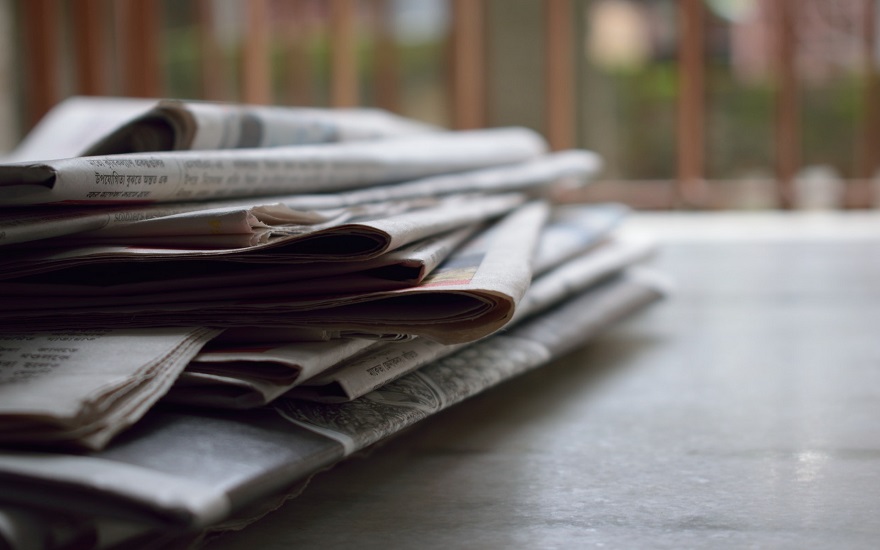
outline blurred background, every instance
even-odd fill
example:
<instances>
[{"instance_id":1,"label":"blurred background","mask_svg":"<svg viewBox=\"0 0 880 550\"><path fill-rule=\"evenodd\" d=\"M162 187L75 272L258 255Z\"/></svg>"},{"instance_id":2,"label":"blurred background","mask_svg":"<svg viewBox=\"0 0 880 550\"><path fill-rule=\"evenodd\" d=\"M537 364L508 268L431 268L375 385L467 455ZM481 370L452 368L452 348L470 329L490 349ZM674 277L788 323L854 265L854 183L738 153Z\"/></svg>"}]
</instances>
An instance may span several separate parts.
<instances>
[{"instance_id":1,"label":"blurred background","mask_svg":"<svg viewBox=\"0 0 880 550\"><path fill-rule=\"evenodd\" d=\"M10 149L55 102L72 95L193 98L284 105L325 106L374 106L455 129L521 124L543 133L555 149L578 147L598 151L607 162L600 181L566 200L619 200L644 209L872 208L880 204L880 87L878 76L878 0L0 0L0 151Z\"/></svg>"}]
</instances>

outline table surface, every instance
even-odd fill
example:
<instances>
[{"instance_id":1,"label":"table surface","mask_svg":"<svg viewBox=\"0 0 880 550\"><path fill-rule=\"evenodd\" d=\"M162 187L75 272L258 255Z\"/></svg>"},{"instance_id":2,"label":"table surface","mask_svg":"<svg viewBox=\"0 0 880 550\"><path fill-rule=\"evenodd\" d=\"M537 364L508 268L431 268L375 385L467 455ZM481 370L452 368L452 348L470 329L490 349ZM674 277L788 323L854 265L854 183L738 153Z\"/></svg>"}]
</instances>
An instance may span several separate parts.
<instances>
[{"instance_id":1,"label":"table surface","mask_svg":"<svg viewBox=\"0 0 880 550\"><path fill-rule=\"evenodd\" d=\"M511 381L429 419L364 457L354 458L316 477L302 495L249 528L213 542L210 549L356 546L360 548L647 547L876 548L880 537L880 350L876 331L880 324L880 219L877 215L645 214L634 217L626 232L654 234L663 246L654 264L675 281L674 295L551 365Z\"/></svg>"}]
</instances>

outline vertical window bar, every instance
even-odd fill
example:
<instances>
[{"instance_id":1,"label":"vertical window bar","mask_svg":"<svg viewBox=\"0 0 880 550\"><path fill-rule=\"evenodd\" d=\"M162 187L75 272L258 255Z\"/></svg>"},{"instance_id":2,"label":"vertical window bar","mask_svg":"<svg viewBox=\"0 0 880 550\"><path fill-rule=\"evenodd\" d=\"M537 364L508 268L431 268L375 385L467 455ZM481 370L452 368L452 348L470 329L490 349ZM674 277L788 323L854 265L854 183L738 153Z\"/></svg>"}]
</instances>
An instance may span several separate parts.
<instances>
[{"instance_id":1,"label":"vertical window bar","mask_svg":"<svg viewBox=\"0 0 880 550\"><path fill-rule=\"evenodd\" d=\"M400 112L400 98L399 57L394 33L391 6L390 0L370 0L369 4L374 31L375 41L375 58L376 68L374 76L376 100L376 106L394 112Z\"/></svg>"},{"instance_id":2,"label":"vertical window bar","mask_svg":"<svg viewBox=\"0 0 880 550\"><path fill-rule=\"evenodd\" d=\"M26 105L25 128L29 129L54 105L58 98L59 90L59 41L60 3L53 0L29 0L20 3L23 30L22 35L24 54L24 66L27 76L24 89L24 96Z\"/></svg>"},{"instance_id":3,"label":"vertical window bar","mask_svg":"<svg viewBox=\"0 0 880 550\"><path fill-rule=\"evenodd\" d=\"M704 56L705 34L705 14L701 0L678 0L679 33L678 64L677 145L678 196L680 201L689 206L700 206L705 204L707 192L705 178L705 60Z\"/></svg>"},{"instance_id":4,"label":"vertical window bar","mask_svg":"<svg viewBox=\"0 0 880 550\"><path fill-rule=\"evenodd\" d=\"M73 22L72 34L75 57L75 88L77 93L83 95L105 95L109 94L108 81L104 71L108 63L106 54L108 50L107 31L104 18L105 6L102 0L77 0L73 5L71 11Z\"/></svg>"},{"instance_id":5,"label":"vertical window bar","mask_svg":"<svg viewBox=\"0 0 880 550\"><path fill-rule=\"evenodd\" d=\"M545 44L545 121L547 138L552 149L557 150L573 148L575 140L575 121L573 35L573 12L570 0L544 0Z\"/></svg>"},{"instance_id":6,"label":"vertical window bar","mask_svg":"<svg viewBox=\"0 0 880 550\"><path fill-rule=\"evenodd\" d=\"M163 88L160 67L160 23L161 15L159 2L155 0L128 0L112 3L117 11L119 33L122 86L123 95L135 97L161 97Z\"/></svg>"},{"instance_id":7,"label":"vertical window bar","mask_svg":"<svg viewBox=\"0 0 880 550\"><path fill-rule=\"evenodd\" d=\"M277 5L282 10L280 14L283 24L280 35L285 67L283 82L284 88L284 100L287 104L304 106L313 104L314 100L313 90L311 84L314 71L309 53L309 42L311 35L308 26L306 10L307 6L304 0L287 0Z\"/></svg>"},{"instance_id":8,"label":"vertical window bar","mask_svg":"<svg viewBox=\"0 0 880 550\"><path fill-rule=\"evenodd\" d=\"M244 38L244 46L242 68L242 98L245 103L258 104L270 104L272 100L270 58L270 31L268 23L268 9L266 0L250 0L245 3L246 9L246 34Z\"/></svg>"},{"instance_id":9,"label":"vertical window bar","mask_svg":"<svg viewBox=\"0 0 880 550\"><path fill-rule=\"evenodd\" d=\"M484 127L486 123L485 89L486 91L484 24L485 5L483 0L452 0L452 29L451 62L453 126L457 129L470 129Z\"/></svg>"},{"instance_id":10,"label":"vertical window bar","mask_svg":"<svg viewBox=\"0 0 880 550\"><path fill-rule=\"evenodd\" d=\"M331 0L330 18L331 54L331 79L330 102L333 107L349 107L357 105L359 101L356 54L356 30L355 21L356 13L354 0Z\"/></svg>"},{"instance_id":11,"label":"vertical window bar","mask_svg":"<svg viewBox=\"0 0 880 550\"><path fill-rule=\"evenodd\" d=\"M196 0L195 7L195 15L197 26L199 49L199 70L200 80L199 84L201 98L209 100L229 100L227 86L228 81L224 69L225 65L221 49L216 36L214 2L213 0Z\"/></svg>"},{"instance_id":12,"label":"vertical window bar","mask_svg":"<svg viewBox=\"0 0 880 550\"><path fill-rule=\"evenodd\" d=\"M876 0L864 0L863 41L864 73L864 113L861 136L861 146L857 177L864 179L863 193L860 201L853 206L862 207L868 207L872 205L875 199L870 182L875 176L880 164L880 110L880 73L877 66L878 61L876 52L877 34L876 18L877 14Z\"/></svg>"},{"instance_id":13,"label":"vertical window bar","mask_svg":"<svg viewBox=\"0 0 880 550\"><path fill-rule=\"evenodd\" d=\"M799 100L797 76L795 60L796 48L795 1L791 0L776 0L774 23L776 43L777 86L775 105L775 133L777 190L781 208L791 208L794 203L794 180L800 161Z\"/></svg>"}]
</instances>

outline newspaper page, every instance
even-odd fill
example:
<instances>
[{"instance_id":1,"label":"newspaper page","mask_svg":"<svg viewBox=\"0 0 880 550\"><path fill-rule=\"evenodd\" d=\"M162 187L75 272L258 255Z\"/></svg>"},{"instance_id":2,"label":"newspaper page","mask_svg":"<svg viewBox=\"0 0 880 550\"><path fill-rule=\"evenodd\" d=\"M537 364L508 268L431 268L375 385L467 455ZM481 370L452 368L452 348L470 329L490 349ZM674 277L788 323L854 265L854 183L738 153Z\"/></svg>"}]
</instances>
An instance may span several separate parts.
<instances>
[{"instance_id":1,"label":"newspaper page","mask_svg":"<svg viewBox=\"0 0 880 550\"><path fill-rule=\"evenodd\" d=\"M650 240L631 237L616 237L608 240L584 255L568 261L547 272L530 287L530 291L521 303L521 308L515 313L513 321L517 322L536 313L549 308L573 294L581 292L619 272L650 259L656 251L656 244Z\"/></svg>"},{"instance_id":2,"label":"newspaper page","mask_svg":"<svg viewBox=\"0 0 880 550\"><path fill-rule=\"evenodd\" d=\"M290 292L340 294L402 288L418 284L464 241L475 233L483 225L473 225L423 239L372 259L359 262L315 262L304 264L263 266L229 262L206 266L196 263L141 270L141 276L135 279L119 277L117 273L77 273L74 277L55 274L49 277L0 281L0 299L8 300L8 308L20 303L25 307L35 307L38 302L52 303L53 308L78 304L64 299L76 298L80 305L94 305L96 298L103 297L116 304L131 303L139 296L148 296L147 300L157 302L190 301L198 295L231 298L238 292L247 293L259 285L264 293L270 285L282 285ZM301 281L298 286L287 284L293 281Z\"/></svg>"},{"instance_id":3,"label":"newspaper page","mask_svg":"<svg viewBox=\"0 0 880 550\"><path fill-rule=\"evenodd\" d=\"M474 234L481 225L475 225L423 239L372 259L361 262L317 262L301 265L246 269L239 268L227 273L216 271L187 278L181 281L171 280L142 282L131 285L116 285L112 294L118 297L105 303L183 302L240 299L269 298L277 296L306 296L313 295L338 296L409 288L419 284L466 239ZM90 298L74 305L95 305L95 300ZM58 305L68 303L56 298L54 302ZM0 297L5 286L0 283ZM135 293L145 297L136 299Z\"/></svg>"},{"instance_id":4,"label":"newspaper page","mask_svg":"<svg viewBox=\"0 0 880 550\"><path fill-rule=\"evenodd\" d=\"M401 285L412 286L420 283L444 261L464 242L486 227L485 222L430 236L377 257L359 262L314 262L298 267L297 277L312 279L323 276L325 288L329 282L335 290L356 273L384 279Z\"/></svg>"},{"instance_id":5,"label":"newspaper page","mask_svg":"<svg viewBox=\"0 0 880 550\"><path fill-rule=\"evenodd\" d=\"M376 346L341 357L336 354L333 361L323 361L321 370L304 371L288 381L256 376L250 364L283 363L288 346L277 347L261 346L257 355L247 348L240 352L231 346L225 349L204 350L189 365L167 397L176 402L235 408L264 405L289 390L289 396L326 402L342 402L352 400L428 363L459 350L463 345L443 345L420 337L409 341ZM607 277L647 258L653 249L649 243L628 239L614 239L596 249L596 243L616 225L626 209L617 205L554 207L550 223L543 228L536 256L542 266L541 275L533 281L519 305L514 320L535 314ZM227 361L231 367L223 371L205 369L201 361ZM329 352L348 345L345 341L337 344L330 343ZM572 250L580 251L573 259Z\"/></svg>"},{"instance_id":6,"label":"newspaper page","mask_svg":"<svg viewBox=\"0 0 880 550\"><path fill-rule=\"evenodd\" d=\"M291 397L331 403L349 401L381 387L389 382L432 362L453 353L468 344L449 345L445 346L422 338L417 338L410 341L385 345L368 351L352 359L339 364L315 377L303 381L286 394ZM614 240L581 257L573 259L545 273L534 281L525 294L509 326L513 326L523 319L541 312L581 292L611 276L648 259L654 250L649 242L630 240Z\"/></svg>"},{"instance_id":7,"label":"newspaper page","mask_svg":"<svg viewBox=\"0 0 880 550\"><path fill-rule=\"evenodd\" d=\"M408 119L379 109L361 108L346 108L332 109L250 105L200 101L169 100L160 101L149 111L117 128L84 151L83 155L102 155L179 150L207 150L286 146L377 139L412 135L441 130L434 126Z\"/></svg>"},{"instance_id":8,"label":"newspaper page","mask_svg":"<svg viewBox=\"0 0 880 550\"><path fill-rule=\"evenodd\" d=\"M585 343L600 331L662 296L666 291L665 281L652 273L641 272L617 277L570 300L530 321L471 345L389 383L358 399L346 403L332 404L280 398L273 405L290 420L324 435L336 438L350 453L370 445L432 414L500 382L547 362Z\"/></svg>"},{"instance_id":9,"label":"newspaper page","mask_svg":"<svg viewBox=\"0 0 880 550\"><path fill-rule=\"evenodd\" d=\"M533 267L535 274L541 274L571 259L581 255L607 238L623 221L631 211L625 205L613 203L590 205L558 205L553 208L550 220L542 235Z\"/></svg>"},{"instance_id":10,"label":"newspaper page","mask_svg":"<svg viewBox=\"0 0 880 550\"><path fill-rule=\"evenodd\" d=\"M85 330L66 332L43 332L0 335L0 443L63 444L96 449L106 444L114 435L140 418L171 386L178 375L202 346L220 331L204 328L155 328L132 330Z\"/></svg>"},{"instance_id":11,"label":"newspaper page","mask_svg":"<svg viewBox=\"0 0 880 550\"><path fill-rule=\"evenodd\" d=\"M7 298L8 308L0 313L0 326L7 330L23 330L25 326L53 330L76 327L185 325L242 326L316 326L347 331L428 334L437 339L470 340L469 334L486 334L502 325L509 316L528 284L530 277L529 259L546 214L546 204L534 203L511 214L491 230L491 235L463 249L416 287L391 291L329 296L313 295L298 281L289 284L263 285L239 289L234 300L196 301L157 303L151 295L94 299L93 306L61 308L66 302L58 298ZM182 300L197 295L196 291L182 292ZM223 289L198 293L225 293Z\"/></svg>"},{"instance_id":12,"label":"newspaper page","mask_svg":"<svg viewBox=\"0 0 880 550\"><path fill-rule=\"evenodd\" d=\"M245 515L255 504L289 492L299 481L350 454L444 408L495 385L508 378L544 364L586 341L624 316L658 299L664 292L653 277L630 275L616 278L507 332L495 335L352 402L338 405L318 404L285 399L274 407L229 413L200 411L152 411L123 438L101 451L78 455L0 450L0 486L6 502L17 505L32 505L48 512L76 510L78 514L140 522L167 533L199 530L236 514Z\"/></svg>"},{"instance_id":13,"label":"newspaper page","mask_svg":"<svg viewBox=\"0 0 880 550\"><path fill-rule=\"evenodd\" d=\"M376 141L318 145L203 151L179 151L83 157L36 163L17 163L0 165L0 206L15 206L51 203L98 204L190 201L249 196L338 191L438 174L519 162L537 157L546 151L546 143L536 132L523 128L499 128L484 130L439 132Z\"/></svg>"},{"instance_id":14,"label":"newspaper page","mask_svg":"<svg viewBox=\"0 0 880 550\"><path fill-rule=\"evenodd\" d=\"M453 197L436 197L357 205L342 209L317 211L301 211L292 209L283 203L266 201L261 204L220 206L213 204L206 209L207 203L194 203L195 208L181 208L174 206L151 212L124 212L113 215L119 219L113 223L97 229L29 243L25 246L8 247L8 254L13 256L33 251L67 249L86 246L123 245L182 248L195 250L206 249L248 248L269 243L279 237L305 234L340 225L355 219L365 220L389 216L421 208L434 207ZM143 215L141 219L134 218Z\"/></svg>"},{"instance_id":15,"label":"newspaper page","mask_svg":"<svg viewBox=\"0 0 880 550\"><path fill-rule=\"evenodd\" d=\"M221 334L212 340L212 344L218 344L242 347L267 344L276 344L280 342L290 343L299 342L321 342L341 337L338 332L325 330L317 328L308 328L300 327L296 328L246 327L237 327L224 330Z\"/></svg>"},{"instance_id":16,"label":"newspaper page","mask_svg":"<svg viewBox=\"0 0 880 550\"><path fill-rule=\"evenodd\" d=\"M18 146L6 156L0 156L0 162L18 162L68 158L81 155L84 150L84 144L112 130L146 112L157 103L152 99L107 97L74 96L61 101L52 108L24 138Z\"/></svg>"},{"instance_id":17,"label":"newspaper page","mask_svg":"<svg viewBox=\"0 0 880 550\"><path fill-rule=\"evenodd\" d=\"M275 493L284 494L299 481L343 458L345 450L339 443L292 424L270 409L258 409L233 413L178 409L152 411L124 437L99 452L72 454L31 451L0 451L0 485L6 503L62 512L73 510L100 520L106 518L131 521L179 534L200 529L228 518L230 513L258 503L264 498Z\"/></svg>"},{"instance_id":18,"label":"newspaper page","mask_svg":"<svg viewBox=\"0 0 880 550\"><path fill-rule=\"evenodd\" d=\"M236 204L229 201L207 201L202 203L172 204L141 207L117 207L110 209L90 207L21 207L0 211L0 246L30 242L29 248L71 246L83 241L100 242L101 237L110 238L152 239L158 241L163 237L240 235L244 243L258 243L264 240L273 227L284 224L299 225L326 224L344 217L348 211L305 211L292 209L280 203L266 200L249 204Z\"/></svg>"},{"instance_id":19,"label":"newspaper page","mask_svg":"<svg viewBox=\"0 0 880 550\"><path fill-rule=\"evenodd\" d=\"M99 273L81 274L60 273L52 277L42 277L37 283L31 278L0 282L0 296L20 297L103 296L126 296L197 289L230 288L287 281L321 278L323 288L333 291L346 285L351 289L362 288L350 274L360 272L372 277L377 276L393 285L418 283L429 273L456 247L479 227L471 226L425 239L366 261L346 262L312 262L300 265L264 267L230 263L214 265L207 269L196 263L137 271L138 277L132 280L114 273L112 279ZM551 222L544 228L534 266L534 274L539 274L595 245L623 219L627 209L620 204L554 206Z\"/></svg>"},{"instance_id":20,"label":"newspaper page","mask_svg":"<svg viewBox=\"0 0 880 550\"><path fill-rule=\"evenodd\" d=\"M173 217L178 230L190 234L207 234L216 235L229 230L225 224L206 217L205 211L239 209L257 216L259 222L275 226L282 222L303 224L326 223L339 216L352 215L362 209L353 209L370 203L390 204L462 193L498 193L521 191L537 195L546 194L548 186L564 183L583 185L598 169L600 164L596 155L586 151L566 151L542 156L528 162L429 177L397 184L381 185L358 190L334 193L289 195L254 199L222 200L154 205L108 205L98 208L85 206L60 208L55 205L11 208L0 211L0 245L30 242L89 232L92 238L155 235L155 227L164 227L168 218ZM260 212L269 207L277 209L283 207L293 210L274 223ZM181 227L189 214L193 215L190 225ZM48 241L46 245L51 246L56 241ZM298 221L287 221L291 217Z\"/></svg>"},{"instance_id":21,"label":"newspaper page","mask_svg":"<svg viewBox=\"0 0 880 550\"><path fill-rule=\"evenodd\" d=\"M285 203L300 209L328 209L372 202L381 202L412 198L473 192L496 193L515 191L526 191L541 196L552 194L548 187L557 185L582 186L597 175L602 166L601 158L595 153L583 150L567 150L545 154L516 164L485 168L465 172L442 174L394 185L373 186L341 193L300 195Z\"/></svg>"},{"instance_id":22,"label":"newspaper page","mask_svg":"<svg viewBox=\"0 0 880 550\"><path fill-rule=\"evenodd\" d=\"M464 247L417 286L396 290L343 295L318 296L300 292L283 293L280 289L285 285L257 286L248 289L247 300L239 294L236 299L194 302L157 303L148 296L131 305L119 305L114 297L104 306L60 308L55 299L8 299L10 307L0 312L0 330L16 331L37 327L43 330L60 330L82 327L211 326L319 327L341 331L344 335L371 334L419 334L448 343L468 341L484 336L501 327L511 316L531 278L531 257L548 211L546 203L536 201L519 208L496 224L470 247ZM461 212L475 205L475 201L469 201L457 207ZM415 217L400 224L405 226L424 221ZM295 288L302 282L291 283Z\"/></svg>"},{"instance_id":23,"label":"newspaper page","mask_svg":"<svg viewBox=\"0 0 880 550\"><path fill-rule=\"evenodd\" d=\"M51 280L56 283L71 284L83 277L101 280L107 285L129 280L141 280L143 262L149 262L152 270L166 269L170 278L176 273L191 273L193 264L208 268L212 262L283 265L313 262L346 262L365 261L431 236L495 218L522 204L526 199L521 193L481 196L453 196L435 199L431 204L398 205L400 212L387 212L389 208L381 208L384 214L353 216L341 224L331 223L306 226L278 226L266 242L244 247L232 248L184 247L172 248L172 242L159 246L137 245L123 241L117 244L75 246L67 248L29 248L6 249L0 260L0 279L10 279L38 273L57 272ZM86 266L94 266L89 273L83 275ZM113 277L111 282L106 274L111 268Z\"/></svg>"},{"instance_id":24,"label":"newspaper page","mask_svg":"<svg viewBox=\"0 0 880 550\"><path fill-rule=\"evenodd\" d=\"M332 362L320 359L321 369L300 372L301 364L297 356L291 361L287 360L288 350L297 350L297 345L264 345L256 346L246 341L238 340L226 346L213 345L194 358L167 396L172 401L212 406L237 408L263 405L297 386L291 395L335 402L351 400L442 356L452 353L458 347L441 345L426 339L417 338L404 342L397 342L342 356L334 356ZM536 255L536 264L545 272L571 258L576 253L583 254L595 246L620 220L627 209L618 205L579 206L554 207L550 223L543 228ZM563 278L557 288L564 291L556 294L559 300L641 259L637 246L630 246L627 242L612 241L597 254L588 256L587 266L595 265L596 269L583 271L583 280L571 281L573 274ZM553 273L549 273L532 282L519 307L517 317L538 311L547 303L547 299L529 299L532 293L546 294L541 288L552 287ZM262 369L261 365L274 365L289 364L297 375L283 381L275 377L257 375ZM349 346L347 339L336 344L330 343L325 353L337 353L337 347ZM229 367L221 371L211 367L222 360ZM526 304L535 304L534 308L522 308ZM431 250L427 243L419 248ZM376 259L381 261L394 253Z\"/></svg>"},{"instance_id":25,"label":"newspaper page","mask_svg":"<svg viewBox=\"0 0 880 550\"><path fill-rule=\"evenodd\" d=\"M349 338L342 338L328 341L241 347L227 346L205 349L193 359L165 397L166 401L192 405L242 409L262 406L283 394L302 380L313 377L339 363L377 346L384 346L389 344L372 340Z\"/></svg>"}]
</instances>

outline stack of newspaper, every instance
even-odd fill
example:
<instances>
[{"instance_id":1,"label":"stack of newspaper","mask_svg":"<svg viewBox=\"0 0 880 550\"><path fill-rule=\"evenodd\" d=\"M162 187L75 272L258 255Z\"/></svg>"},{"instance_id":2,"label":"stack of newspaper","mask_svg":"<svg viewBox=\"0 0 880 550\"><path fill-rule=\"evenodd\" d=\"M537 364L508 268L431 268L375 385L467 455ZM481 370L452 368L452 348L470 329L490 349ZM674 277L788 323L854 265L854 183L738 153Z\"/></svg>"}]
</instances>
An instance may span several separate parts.
<instances>
[{"instance_id":1,"label":"stack of newspaper","mask_svg":"<svg viewBox=\"0 0 880 550\"><path fill-rule=\"evenodd\" d=\"M612 204L553 206L548 199L556 185L582 185L599 170L599 158L585 150L549 154L541 136L520 127L452 133L373 109L328 110L78 98L59 106L0 168L0 443L0 538L13 548L109 547L122 541L157 547L173 539L238 524L274 506L315 472L452 404L579 346L600 330L663 295L662 279L636 266L653 252L650 244L613 236L627 209Z\"/></svg>"}]
</instances>

